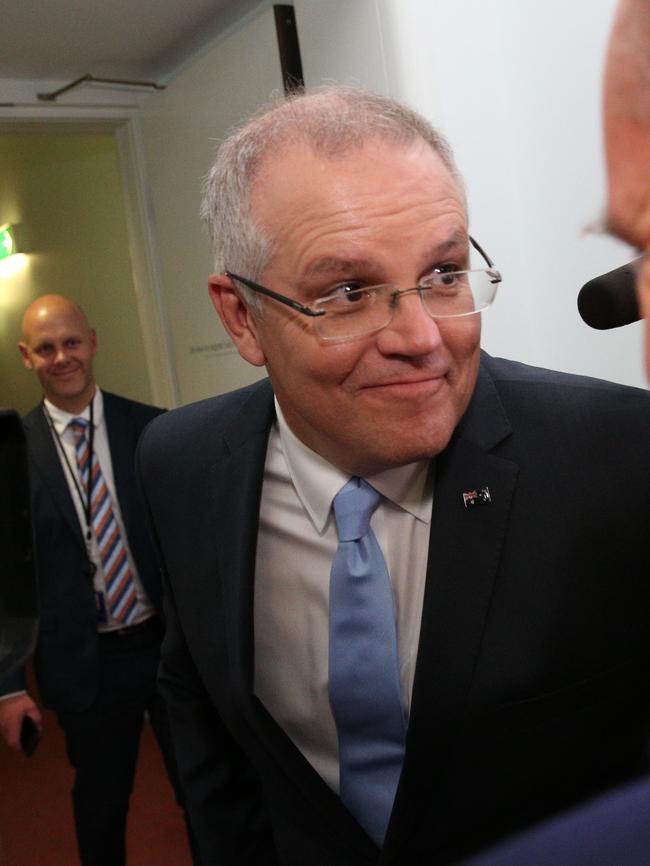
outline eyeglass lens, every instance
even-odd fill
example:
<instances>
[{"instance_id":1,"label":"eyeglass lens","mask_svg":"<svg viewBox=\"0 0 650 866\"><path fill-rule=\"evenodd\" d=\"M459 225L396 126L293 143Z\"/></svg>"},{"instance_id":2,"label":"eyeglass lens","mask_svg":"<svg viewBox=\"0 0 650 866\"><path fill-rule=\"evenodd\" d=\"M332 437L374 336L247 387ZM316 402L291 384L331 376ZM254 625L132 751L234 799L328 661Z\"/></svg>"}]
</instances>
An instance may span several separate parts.
<instances>
[{"instance_id":1,"label":"eyeglass lens","mask_svg":"<svg viewBox=\"0 0 650 866\"><path fill-rule=\"evenodd\" d=\"M342 339L373 332L388 325L402 294L418 292L425 310L434 319L457 318L481 312L491 304L496 294L499 280L497 272L488 268L474 271L434 274L416 288L401 290L391 285L364 287L335 295L317 302L314 307L327 313L316 321L316 328L324 339Z\"/></svg>"}]
</instances>

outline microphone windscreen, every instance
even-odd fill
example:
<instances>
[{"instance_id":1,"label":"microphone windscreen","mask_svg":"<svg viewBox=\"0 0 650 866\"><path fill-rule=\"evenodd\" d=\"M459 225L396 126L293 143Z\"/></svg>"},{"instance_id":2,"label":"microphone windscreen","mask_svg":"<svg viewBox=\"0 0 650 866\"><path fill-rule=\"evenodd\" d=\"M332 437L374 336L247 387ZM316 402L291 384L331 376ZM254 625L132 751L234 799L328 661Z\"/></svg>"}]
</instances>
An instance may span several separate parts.
<instances>
[{"instance_id":1,"label":"microphone windscreen","mask_svg":"<svg viewBox=\"0 0 650 866\"><path fill-rule=\"evenodd\" d=\"M638 260L634 261L590 280L581 289L578 296L578 310L584 322L592 328L603 330L623 326L638 320L642 317L638 307L636 292L637 271L635 265Z\"/></svg>"}]
</instances>

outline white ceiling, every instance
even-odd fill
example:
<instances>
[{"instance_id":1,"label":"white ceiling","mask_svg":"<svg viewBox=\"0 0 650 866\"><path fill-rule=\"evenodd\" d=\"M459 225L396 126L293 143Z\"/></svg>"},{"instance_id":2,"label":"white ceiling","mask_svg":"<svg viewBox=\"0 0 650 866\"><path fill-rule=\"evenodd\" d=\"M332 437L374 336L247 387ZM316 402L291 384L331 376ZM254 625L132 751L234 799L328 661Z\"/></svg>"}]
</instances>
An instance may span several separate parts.
<instances>
[{"instance_id":1,"label":"white ceiling","mask_svg":"<svg viewBox=\"0 0 650 866\"><path fill-rule=\"evenodd\" d=\"M0 79L18 79L70 81L88 73L94 76L125 79L164 80L194 52L250 9L259 4L260 0L20 0L6 4L0 27Z\"/></svg>"}]
</instances>

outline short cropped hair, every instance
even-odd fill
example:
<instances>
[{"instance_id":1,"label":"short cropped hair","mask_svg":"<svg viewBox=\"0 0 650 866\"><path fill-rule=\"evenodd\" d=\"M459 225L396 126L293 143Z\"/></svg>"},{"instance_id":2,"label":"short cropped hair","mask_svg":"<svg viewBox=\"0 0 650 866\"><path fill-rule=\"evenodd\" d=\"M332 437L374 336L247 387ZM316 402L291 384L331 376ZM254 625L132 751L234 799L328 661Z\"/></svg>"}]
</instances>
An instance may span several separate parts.
<instances>
[{"instance_id":1,"label":"short cropped hair","mask_svg":"<svg viewBox=\"0 0 650 866\"><path fill-rule=\"evenodd\" d=\"M319 155L334 158L361 147L369 141L380 140L406 148L419 138L432 147L453 177L464 198L464 186L447 140L421 115L388 97L360 89L338 85L321 87L308 93L300 91L273 101L225 139L218 147L214 164L204 180L201 216L206 224L213 243L216 273L227 269L258 280L273 253L273 238L267 237L254 223L251 213L251 191L262 164L288 144L304 141ZM248 302L256 306L250 292L245 292Z\"/></svg>"}]
</instances>

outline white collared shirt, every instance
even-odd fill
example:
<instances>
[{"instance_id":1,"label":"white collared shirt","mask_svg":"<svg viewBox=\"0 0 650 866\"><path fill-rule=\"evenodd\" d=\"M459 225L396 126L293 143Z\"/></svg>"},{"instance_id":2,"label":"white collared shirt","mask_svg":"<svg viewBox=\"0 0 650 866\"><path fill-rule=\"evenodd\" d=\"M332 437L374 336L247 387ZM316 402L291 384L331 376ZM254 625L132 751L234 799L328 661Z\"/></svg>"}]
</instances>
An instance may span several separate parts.
<instances>
[{"instance_id":1,"label":"white collared shirt","mask_svg":"<svg viewBox=\"0 0 650 866\"><path fill-rule=\"evenodd\" d=\"M85 510L85 492L83 502L79 494L83 492L78 472L74 442L74 433L68 425L73 418L81 417L90 422L90 403L81 413L72 414L57 407L45 398L44 404L54 429L52 434L57 452L76 511L83 536L86 542L90 558L97 568L94 577L94 588L96 593L103 596L105 588L101 559L94 533L87 540L87 528ZM131 572L134 578L139 605L138 615L132 624L140 622L153 615L154 611L144 591L135 562L130 550L116 491L112 463L104 414L103 396L100 389L96 388L93 403L94 437L93 446L111 497L113 511L120 528ZM98 624L98 631L107 631L124 627L124 624L113 619L107 609L107 622ZM64 458L56 441L57 435L67 459Z\"/></svg>"},{"instance_id":2,"label":"white collared shirt","mask_svg":"<svg viewBox=\"0 0 650 866\"><path fill-rule=\"evenodd\" d=\"M255 579L254 618L255 642L255 694L325 781L338 794L339 784L338 740L328 696L329 574L339 540L331 506L334 496L350 478L307 447L290 430L276 401L277 422L270 434L261 501ZM417 652L427 564L433 489L429 460L385 471L366 480L384 495L370 522L383 552L391 578L395 598L402 701L408 718Z\"/></svg>"}]
</instances>

